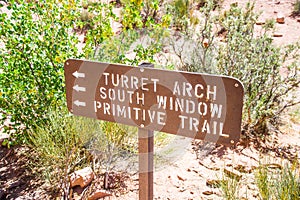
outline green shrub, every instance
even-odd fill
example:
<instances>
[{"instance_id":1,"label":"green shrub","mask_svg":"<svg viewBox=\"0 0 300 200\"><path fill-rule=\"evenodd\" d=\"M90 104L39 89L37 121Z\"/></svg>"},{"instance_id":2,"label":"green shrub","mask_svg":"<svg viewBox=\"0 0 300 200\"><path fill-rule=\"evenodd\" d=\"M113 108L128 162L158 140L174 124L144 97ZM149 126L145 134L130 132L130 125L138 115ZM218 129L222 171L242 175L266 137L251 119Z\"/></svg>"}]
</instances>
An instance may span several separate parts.
<instances>
[{"instance_id":1,"label":"green shrub","mask_svg":"<svg viewBox=\"0 0 300 200\"><path fill-rule=\"evenodd\" d=\"M172 17L172 21L171 25L177 29L175 30L183 31L187 30L187 29L190 24L190 19L192 16L192 11L191 6L192 8L192 3L188 0L174 0L167 8L167 13L171 15Z\"/></svg>"},{"instance_id":2,"label":"green shrub","mask_svg":"<svg viewBox=\"0 0 300 200\"><path fill-rule=\"evenodd\" d=\"M268 165L262 165L257 169L255 177L258 188L262 199L270 199L291 200L295 200L299 198L300 194L300 184L299 169L299 165L295 164L289 165L287 164L282 167L277 168L273 169L268 168Z\"/></svg>"},{"instance_id":3,"label":"green shrub","mask_svg":"<svg viewBox=\"0 0 300 200\"><path fill-rule=\"evenodd\" d=\"M82 21L77 24L80 28L89 27L86 34L86 40L85 45L83 51L84 49L85 58L93 57L95 52L97 52L97 48L98 49L100 44L107 40L108 40L114 35L113 30L111 26L111 21L113 21L117 20L117 19L116 15L112 12L113 7L112 5L105 3L98 2L88 6L88 7L85 11L89 17L87 21Z\"/></svg>"},{"instance_id":4,"label":"green shrub","mask_svg":"<svg viewBox=\"0 0 300 200\"><path fill-rule=\"evenodd\" d=\"M299 67L299 44L294 44L283 47L276 47L272 42L272 38L269 36L272 31L273 22L267 22L259 36L254 36L254 26L257 16L253 10L255 4L248 3L245 9L239 8L236 3L232 5L229 11L225 11L221 18L220 22L226 31L226 43L219 46L219 53L217 58L218 62L219 73L222 74L235 77L239 79L243 82L245 89L244 110L243 114L244 124L244 128L259 134L264 134L268 131L267 124L269 121L275 122L281 112L286 108L295 104L292 99L287 98L290 92L297 88L300 82L298 73Z\"/></svg>"},{"instance_id":5,"label":"green shrub","mask_svg":"<svg viewBox=\"0 0 300 200\"><path fill-rule=\"evenodd\" d=\"M238 200L239 198L239 192L241 183L237 179L224 176L224 177L220 184L224 199L229 200Z\"/></svg>"},{"instance_id":6,"label":"green shrub","mask_svg":"<svg viewBox=\"0 0 300 200\"><path fill-rule=\"evenodd\" d=\"M90 140L101 134L98 121L86 118L72 116L67 114L66 110L56 110L49 113L47 125L41 126L31 131L28 137L33 151L36 156L32 158L32 165L33 171L36 171L36 175L41 177L42 180L44 180L51 185L53 191L59 192L62 195L68 196L69 186L69 180L68 176L74 171L90 165L91 155L84 147Z\"/></svg>"},{"instance_id":7,"label":"green shrub","mask_svg":"<svg viewBox=\"0 0 300 200\"><path fill-rule=\"evenodd\" d=\"M79 57L76 45L78 42L77 38L72 31L75 19L77 18L76 5L75 0L73 3L59 2L54 0L50 0L46 2L22 1L10 1L7 8L12 14L1 13L0 18L0 41L1 45L0 50L0 87L0 103L3 116L0 120L2 124L7 118L11 116L12 127L9 129L13 129L19 133L22 126L27 130L41 124L48 118L47 115L51 107L58 107L62 106L65 98L64 91L64 87L63 64L66 59L72 57ZM15 133L14 136L22 136Z\"/></svg>"},{"instance_id":8,"label":"green shrub","mask_svg":"<svg viewBox=\"0 0 300 200\"><path fill-rule=\"evenodd\" d=\"M274 30L274 21L267 21L259 35L255 35L254 28L258 16L254 11L254 3L248 3L245 8L238 7L238 4L231 4L231 8L217 15L212 14L214 7L212 1L207 1L208 3L200 9L202 17L197 27L197 32L195 27L191 27L184 33L176 35L171 43L174 52L179 59L180 69L195 72L205 72L231 76L237 78L243 82L245 88L245 92L243 116L243 127L244 131L263 135L268 132L268 126L269 122L276 124L278 117L285 109L298 103L291 98L291 94L299 85L300 81L299 72L299 43L292 44L284 47L278 47L273 44L271 35Z\"/></svg>"},{"instance_id":9,"label":"green shrub","mask_svg":"<svg viewBox=\"0 0 300 200\"><path fill-rule=\"evenodd\" d=\"M294 15L299 15L300 13L300 0L296 0L294 6L293 16Z\"/></svg>"}]
</instances>

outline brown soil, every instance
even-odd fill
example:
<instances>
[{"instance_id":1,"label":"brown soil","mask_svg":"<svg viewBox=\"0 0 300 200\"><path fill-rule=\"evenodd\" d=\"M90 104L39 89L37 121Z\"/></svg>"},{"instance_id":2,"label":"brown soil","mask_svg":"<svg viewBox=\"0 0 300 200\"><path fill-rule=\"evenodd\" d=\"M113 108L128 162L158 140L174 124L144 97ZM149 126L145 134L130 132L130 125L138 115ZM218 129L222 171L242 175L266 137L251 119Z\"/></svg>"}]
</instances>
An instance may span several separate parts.
<instances>
[{"instance_id":1,"label":"brown soil","mask_svg":"<svg viewBox=\"0 0 300 200\"><path fill-rule=\"evenodd\" d=\"M291 160L300 160L299 154L300 150L300 127L299 116L294 119L290 114L287 114L279 131L267 140L262 141L256 140L249 140L239 145L234 149L224 147L199 141L194 141L178 137L176 140L183 140L188 142L189 144L183 147L180 155L174 155L169 161L162 164L157 163L157 167L154 176L154 199L181 199L185 200L194 199L222 199L221 190L213 186L212 182L222 179L222 176L230 171L241 177L243 183L240 187L240 196L249 199L259 199L257 189L254 183L254 170L261 163L265 162L282 166L284 162ZM53 199L54 197L48 190L46 185L39 180L33 173L29 167L28 149L21 147L14 147L10 149L0 146L0 200L9 199ZM297 16L292 16L293 6L294 0L257 0L255 9L262 12L260 19L263 23L266 19L275 19L278 14L285 16L285 24L276 23L276 32L283 37L274 37L274 43L277 45L284 45L300 41L300 23L297 19ZM127 188L126 193L118 197L114 196L107 199L120 199L133 200L138 199L138 178L135 174L127 183ZM236 0L225 0L222 6L226 9L230 4L236 2ZM248 0L239 0L239 4L244 5ZM300 111L299 106L290 111L298 110L298 116ZM258 31L260 25L256 25Z\"/></svg>"}]
</instances>

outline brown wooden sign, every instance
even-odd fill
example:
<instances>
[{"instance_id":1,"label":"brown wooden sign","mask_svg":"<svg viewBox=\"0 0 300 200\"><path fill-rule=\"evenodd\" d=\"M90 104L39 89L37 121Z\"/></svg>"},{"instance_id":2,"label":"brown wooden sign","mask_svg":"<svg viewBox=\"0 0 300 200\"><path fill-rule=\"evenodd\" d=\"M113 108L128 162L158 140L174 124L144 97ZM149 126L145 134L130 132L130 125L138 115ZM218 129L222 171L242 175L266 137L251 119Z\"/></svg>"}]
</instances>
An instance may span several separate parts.
<instances>
[{"instance_id":1,"label":"brown wooden sign","mask_svg":"<svg viewBox=\"0 0 300 200\"><path fill-rule=\"evenodd\" d=\"M232 145L239 141L241 128L241 120L243 101L243 86L239 80L229 77L195 73L146 68L141 68L117 64L113 64L71 59L66 61L64 69L65 71L67 102L69 111L76 115L84 116L129 125L135 126L149 130L155 130L208 141L228 145Z\"/></svg>"}]
</instances>

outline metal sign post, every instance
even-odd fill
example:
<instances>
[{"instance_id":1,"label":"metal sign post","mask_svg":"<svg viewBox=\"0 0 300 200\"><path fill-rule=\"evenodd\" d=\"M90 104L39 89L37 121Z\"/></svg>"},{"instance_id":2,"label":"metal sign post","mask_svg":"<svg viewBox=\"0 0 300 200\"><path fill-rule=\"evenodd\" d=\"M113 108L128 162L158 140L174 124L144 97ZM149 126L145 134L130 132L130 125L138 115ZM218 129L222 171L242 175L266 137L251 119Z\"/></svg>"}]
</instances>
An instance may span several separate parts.
<instances>
[{"instance_id":1,"label":"metal sign post","mask_svg":"<svg viewBox=\"0 0 300 200\"><path fill-rule=\"evenodd\" d=\"M153 155L154 157L154 131L144 129L139 127L138 132L138 141L139 163L139 199L142 200L153 200L153 189L154 185L153 180L154 160ZM153 64L144 63L140 65L138 66L140 67L145 67L154 68Z\"/></svg>"}]
</instances>

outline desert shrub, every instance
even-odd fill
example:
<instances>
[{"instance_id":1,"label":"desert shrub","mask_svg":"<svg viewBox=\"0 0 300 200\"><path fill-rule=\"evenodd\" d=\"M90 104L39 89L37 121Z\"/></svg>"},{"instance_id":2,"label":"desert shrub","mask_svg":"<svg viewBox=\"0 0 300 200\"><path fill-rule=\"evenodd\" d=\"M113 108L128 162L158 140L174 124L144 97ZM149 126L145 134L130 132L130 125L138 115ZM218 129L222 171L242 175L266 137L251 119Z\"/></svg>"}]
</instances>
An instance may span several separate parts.
<instances>
[{"instance_id":1,"label":"desert shrub","mask_svg":"<svg viewBox=\"0 0 300 200\"><path fill-rule=\"evenodd\" d=\"M236 178L230 177L224 174L223 176L224 176L222 180L220 182L220 186L222 193L224 199L229 200L238 200L239 198L240 187L242 183L238 180Z\"/></svg>"},{"instance_id":2,"label":"desert shrub","mask_svg":"<svg viewBox=\"0 0 300 200\"><path fill-rule=\"evenodd\" d=\"M299 15L300 13L300 1L298 0L296 0L294 6L293 16L294 15Z\"/></svg>"},{"instance_id":3,"label":"desert shrub","mask_svg":"<svg viewBox=\"0 0 300 200\"><path fill-rule=\"evenodd\" d=\"M68 110L62 109L51 111L48 116L48 123L33 130L28 135L29 144L32 150L33 154L31 161L29 165L34 173L51 186L52 191L66 198L69 194L69 175L76 170L81 169L86 166L91 166L95 173L102 173L104 169L108 172L115 170L127 170L120 167L127 167L133 164L131 158L136 152L136 142L130 140L136 135L136 130L119 124L106 122L88 118L75 116L68 114ZM122 162L122 166L120 166L119 162Z\"/></svg>"},{"instance_id":4,"label":"desert shrub","mask_svg":"<svg viewBox=\"0 0 300 200\"><path fill-rule=\"evenodd\" d=\"M212 1L208 1L200 10L202 18L196 27L191 26L183 33L176 33L175 37L171 40L171 50L177 57L180 62L178 69L195 72L205 72L231 76L240 79L244 85L245 93L243 116L243 126L244 132L262 135L267 134L269 122L276 124L278 117L285 109L298 103L294 101L291 94L299 85L299 44L297 43L288 45L284 47L278 47L273 44L271 35L274 30L274 21L268 21L262 28L261 33L255 36L254 28L258 15L254 11L254 3L248 3L245 8L239 7L237 3L231 5L230 9L218 14L212 14L214 9L214 5Z\"/></svg>"},{"instance_id":5,"label":"desert shrub","mask_svg":"<svg viewBox=\"0 0 300 200\"><path fill-rule=\"evenodd\" d=\"M176 63L177 68L184 71L197 72L213 73L217 73L216 67L217 63L216 56L218 52L217 49L217 44L215 40L216 36L213 31L218 29L217 22L218 24L217 17L211 14L214 9L214 5L212 1L208 1L204 6L200 8L200 18L196 26L189 26L185 31L181 32L176 32L168 38L169 50L177 58L175 59L180 61ZM173 61L169 61L172 63Z\"/></svg>"},{"instance_id":6,"label":"desert shrub","mask_svg":"<svg viewBox=\"0 0 300 200\"><path fill-rule=\"evenodd\" d=\"M22 125L25 130L41 125L48 118L47 114L51 107L58 107L62 106L65 98L64 89L63 62L70 57L79 57L76 45L78 41L76 36L72 31L74 20L77 18L76 13L76 2L62 2L53 0L45 2L23 1L10 1L7 7L11 14L1 13L0 18L0 41L1 45L0 50L0 102L2 115L1 122L4 122L9 116L12 123L11 127L6 127L6 130L11 129L16 131L15 136L22 136L17 132L20 132ZM25 138L19 137L20 141Z\"/></svg>"},{"instance_id":7,"label":"desert shrub","mask_svg":"<svg viewBox=\"0 0 300 200\"><path fill-rule=\"evenodd\" d=\"M283 47L277 47L273 45L270 33L272 33L272 22L267 22L259 36L254 36L254 26L257 16L253 11L254 5L249 3L245 9L239 8L236 4L232 4L230 10L226 11L221 15L220 22L222 26L226 31L226 43L219 45L219 53L217 58L219 73L235 77L241 80L244 83L245 93L243 119L245 130L250 130L256 133L264 134L268 131L267 122L275 122L281 112L286 108L295 104L292 99L289 99L290 92L297 88L299 84L299 77L298 73L299 67L298 63L299 53L299 44L294 44Z\"/></svg>"},{"instance_id":8,"label":"desert shrub","mask_svg":"<svg viewBox=\"0 0 300 200\"><path fill-rule=\"evenodd\" d=\"M272 199L291 200L298 199L300 194L300 187L299 166L295 163L293 164L287 164L283 166L279 165L278 168L272 169L267 166L269 165L260 165L256 172L255 177L256 183L258 187L260 195L262 199Z\"/></svg>"},{"instance_id":9,"label":"desert shrub","mask_svg":"<svg viewBox=\"0 0 300 200\"><path fill-rule=\"evenodd\" d=\"M175 29L179 31L183 31L183 32L187 30L189 26L197 23L197 18L193 16L193 5L191 1L187 0L176 0L167 6L167 8L166 12L172 16L171 26L175 28Z\"/></svg>"},{"instance_id":10,"label":"desert shrub","mask_svg":"<svg viewBox=\"0 0 300 200\"><path fill-rule=\"evenodd\" d=\"M53 187L51 189L64 196L68 196L69 190L69 180L68 176L74 171L82 168L82 167L90 165L90 161L92 160L91 154L84 147L89 141L97 136L102 134L97 121L91 119L69 115L68 115L66 110L54 110L49 113L47 124L39 127L31 131L28 137L33 153L34 157L32 157L32 171L43 180Z\"/></svg>"}]
</instances>

